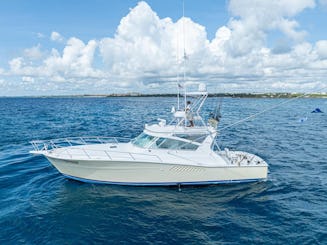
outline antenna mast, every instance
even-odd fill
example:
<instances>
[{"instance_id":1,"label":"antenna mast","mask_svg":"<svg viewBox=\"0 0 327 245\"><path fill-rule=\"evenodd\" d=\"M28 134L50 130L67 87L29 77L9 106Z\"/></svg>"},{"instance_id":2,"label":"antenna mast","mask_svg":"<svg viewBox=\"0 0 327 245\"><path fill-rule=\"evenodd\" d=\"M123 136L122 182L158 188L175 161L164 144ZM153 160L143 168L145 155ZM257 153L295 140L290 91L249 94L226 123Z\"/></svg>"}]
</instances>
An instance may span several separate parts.
<instances>
[{"instance_id":1,"label":"antenna mast","mask_svg":"<svg viewBox=\"0 0 327 245\"><path fill-rule=\"evenodd\" d=\"M183 1L183 15L182 19L183 23L182 21L183 31L183 74L184 90L184 107L186 110L186 86L185 82L186 74L185 68L186 69L185 65L186 61L186 57L185 44L185 15L184 0Z\"/></svg>"},{"instance_id":2,"label":"antenna mast","mask_svg":"<svg viewBox=\"0 0 327 245\"><path fill-rule=\"evenodd\" d=\"M184 111L186 112L187 103L186 96L186 82L185 84L186 73L185 69L186 69L185 65L186 61L185 41L185 15L184 0L183 1L183 15L182 19L183 33L183 73L184 91ZM187 125L186 114L184 120L185 126Z\"/></svg>"}]
</instances>

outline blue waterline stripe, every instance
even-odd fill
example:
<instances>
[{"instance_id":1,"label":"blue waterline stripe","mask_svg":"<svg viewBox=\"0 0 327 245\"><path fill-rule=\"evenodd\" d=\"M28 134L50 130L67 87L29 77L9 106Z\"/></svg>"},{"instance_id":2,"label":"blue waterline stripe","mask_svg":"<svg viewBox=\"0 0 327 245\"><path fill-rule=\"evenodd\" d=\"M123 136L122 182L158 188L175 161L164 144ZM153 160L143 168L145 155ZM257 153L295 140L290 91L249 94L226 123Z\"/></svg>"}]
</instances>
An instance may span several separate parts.
<instances>
[{"instance_id":1,"label":"blue waterline stripe","mask_svg":"<svg viewBox=\"0 0 327 245\"><path fill-rule=\"evenodd\" d=\"M122 182L102 181L94 180L76 177L74 176L63 174L65 177L71 179L76 180L82 182L96 184L109 184L116 185L137 186L164 186L185 185L199 185L220 184L241 183L247 183L252 182L263 181L267 180L264 178L251 179L237 180L223 180L219 181L219 180L208 181L188 182L150 182L146 183L138 182Z\"/></svg>"}]
</instances>

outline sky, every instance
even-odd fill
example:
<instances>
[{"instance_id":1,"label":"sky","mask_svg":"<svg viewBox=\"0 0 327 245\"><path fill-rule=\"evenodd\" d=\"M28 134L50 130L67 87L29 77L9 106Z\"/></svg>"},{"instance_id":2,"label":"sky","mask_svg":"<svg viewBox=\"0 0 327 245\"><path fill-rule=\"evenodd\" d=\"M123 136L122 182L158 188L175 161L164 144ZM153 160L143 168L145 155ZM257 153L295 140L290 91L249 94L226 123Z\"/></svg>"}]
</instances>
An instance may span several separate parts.
<instances>
[{"instance_id":1,"label":"sky","mask_svg":"<svg viewBox=\"0 0 327 245\"><path fill-rule=\"evenodd\" d=\"M149 93L171 93L176 91L178 83L195 84L199 82L206 82L209 92L327 92L327 0L184 0L184 18L183 16L183 0L152 0L146 1L124 0L58 0L54 1L30 0L2 0L0 4L0 96L25 96L126 93L132 92Z\"/></svg>"}]
</instances>

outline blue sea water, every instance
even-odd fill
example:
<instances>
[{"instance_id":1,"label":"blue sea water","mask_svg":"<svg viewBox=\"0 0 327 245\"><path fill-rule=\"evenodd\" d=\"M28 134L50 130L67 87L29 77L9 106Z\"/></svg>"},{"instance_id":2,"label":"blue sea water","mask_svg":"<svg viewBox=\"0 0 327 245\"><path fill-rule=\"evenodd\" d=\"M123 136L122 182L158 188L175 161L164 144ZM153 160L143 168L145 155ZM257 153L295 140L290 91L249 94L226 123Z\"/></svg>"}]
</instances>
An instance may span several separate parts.
<instances>
[{"instance_id":1,"label":"blue sea water","mask_svg":"<svg viewBox=\"0 0 327 245\"><path fill-rule=\"evenodd\" d=\"M32 148L28 141L35 139L47 139L74 136L115 136L134 137L140 133L145 123L156 122L157 118L169 119L171 106L175 103L175 98L0 98L0 244L114 244L118 243L153 244L286 244L327 244L327 99L299 99L288 103L237 126L221 131L218 141L222 148L243 150L257 154L269 163L269 176L266 182L195 187L185 187L180 191L175 187L133 187L87 184L65 179L45 158L28 154ZM274 106L287 99L255 99L223 98L221 128L248 116ZM206 115L217 102L217 98L209 98L204 110ZM317 107L326 113L309 113Z\"/></svg>"}]
</instances>

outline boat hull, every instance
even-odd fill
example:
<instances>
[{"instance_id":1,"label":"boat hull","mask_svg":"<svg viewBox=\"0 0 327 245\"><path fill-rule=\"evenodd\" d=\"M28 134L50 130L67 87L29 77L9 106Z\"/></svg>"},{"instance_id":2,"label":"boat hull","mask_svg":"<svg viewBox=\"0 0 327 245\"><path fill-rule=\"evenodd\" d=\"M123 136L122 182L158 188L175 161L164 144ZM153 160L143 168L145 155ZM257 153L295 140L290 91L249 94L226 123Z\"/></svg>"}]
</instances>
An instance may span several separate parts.
<instances>
[{"instance_id":1,"label":"boat hull","mask_svg":"<svg viewBox=\"0 0 327 245\"><path fill-rule=\"evenodd\" d=\"M74 179L79 181L91 183L144 186L159 186L182 185L202 185L211 184L249 182L267 180L268 166L264 165L252 166L230 166L212 167L163 163L145 162L113 161L72 160L60 159L47 156L48 160L55 166L57 170L68 178Z\"/></svg>"}]
</instances>

